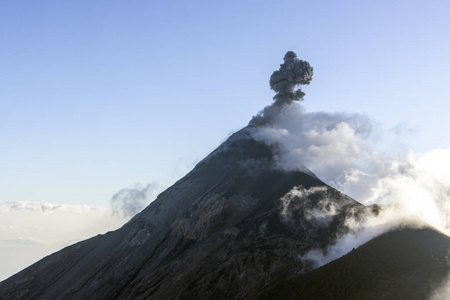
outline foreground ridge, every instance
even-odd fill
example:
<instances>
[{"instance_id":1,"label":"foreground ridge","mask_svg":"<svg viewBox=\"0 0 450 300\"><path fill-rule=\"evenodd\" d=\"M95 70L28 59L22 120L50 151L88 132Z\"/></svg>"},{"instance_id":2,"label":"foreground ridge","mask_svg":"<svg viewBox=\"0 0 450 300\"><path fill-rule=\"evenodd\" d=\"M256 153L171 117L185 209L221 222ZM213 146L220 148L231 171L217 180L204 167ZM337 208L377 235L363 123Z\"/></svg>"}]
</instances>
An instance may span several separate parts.
<instances>
[{"instance_id":1,"label":"foreground ridge","mask_svg":"<svg viewBox=\"0 0 450 300\"><path fill-rule=\"evenodd\" d=\"M450 270L449 259L450 238L430 228L421 229L405 227L384 234L372 240L338 259L311 272L286 281L275 283L259 295L256 299L343 299L408 299L415 300L430 299L433 293L440 285L444 284Z\"/></svg>"}]
</instances>

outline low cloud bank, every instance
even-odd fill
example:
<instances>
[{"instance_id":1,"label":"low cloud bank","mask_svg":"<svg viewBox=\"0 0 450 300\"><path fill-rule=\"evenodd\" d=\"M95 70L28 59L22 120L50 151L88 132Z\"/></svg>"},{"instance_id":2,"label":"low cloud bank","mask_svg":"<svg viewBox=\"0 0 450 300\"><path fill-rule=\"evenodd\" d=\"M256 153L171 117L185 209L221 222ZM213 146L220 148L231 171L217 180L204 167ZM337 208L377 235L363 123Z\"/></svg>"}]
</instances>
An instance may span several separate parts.
<instances>
[{"instance_id":1,"label":"low cloud bank","mask_svg":"<svg viewBox=\"0 0 450 300\"><path fill-rule=\"evenodd\" d=\"M77 205L59 204L44 202L37 202L17 201L0 204L0 266L0 281L12 275L43 257L74 243L108 231L115 230L124 224L129 219L113 214L110 207L96 207L85 205Z\"/></svg>"},{"instance_id":2,"label":"low cloud bank","mask_svg":"<svg viewBox=\"0 0 450 300\"><path fill-rule=\"evenodd\" d=\"M98 206L59 204L44 202L17 201L0 204L0 266L0 281L14 274L42 258L67 246L94 236L98 234L102 234L119 228L149 204L164 187L154 182L143 186L138 184L131 188L123 188L112 197L110 206Z\"/></svg>"}]
</instances>

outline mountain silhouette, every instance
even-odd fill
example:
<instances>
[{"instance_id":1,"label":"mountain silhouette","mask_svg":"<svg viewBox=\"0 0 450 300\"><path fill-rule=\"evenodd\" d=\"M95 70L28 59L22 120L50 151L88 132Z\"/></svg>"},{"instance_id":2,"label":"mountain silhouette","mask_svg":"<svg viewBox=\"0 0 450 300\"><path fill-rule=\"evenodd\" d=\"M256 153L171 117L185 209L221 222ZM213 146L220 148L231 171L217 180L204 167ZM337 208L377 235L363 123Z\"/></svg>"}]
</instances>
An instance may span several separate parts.
<instances>
[{"instance_id":1,"label":"mountain silhouette","mask_svg":"<svg viewBox=\"0 0 450 300\"><path fill-rule=\"evenodd\" d=\"M324 183L305 167L302 171L283 171L276 166L277 145L269 146L252 138L254 127L248 126L233 135L202 161L187 175L158 196L150 205L119 229L75 244L44 258L31 266L0 283L0 294L2 299L177 299L246 298L257 293L264 287L276 281L288 279L311 270L311 266L303 262L299 257L312 249L324 249L333 244L338 236L347 230L343 222L350 211L354 215L374 208L368 208ZM317 212L323 212L324 216L317 216ZM333 214L327 214L333 208Z\"/></svg>"}]
</instances>

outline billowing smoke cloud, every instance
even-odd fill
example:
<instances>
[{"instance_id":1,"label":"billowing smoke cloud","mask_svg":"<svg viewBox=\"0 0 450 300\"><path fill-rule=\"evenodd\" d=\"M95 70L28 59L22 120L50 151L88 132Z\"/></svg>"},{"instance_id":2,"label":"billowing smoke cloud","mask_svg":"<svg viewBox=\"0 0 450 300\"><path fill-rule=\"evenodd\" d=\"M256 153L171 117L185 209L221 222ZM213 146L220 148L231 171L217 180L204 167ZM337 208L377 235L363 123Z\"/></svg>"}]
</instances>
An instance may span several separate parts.
<instances>
[{"instance_id":1,"label":"billowing smoke cloud","mask_svg":"<svg viewBox=\"0 0 450 300\"><path fill-rule=\"evenodd\" d=\"M273 115L272 122L263 126L255 127L253 133L255 139L278 147L278 158L277 162L280 168L286 170L303 170L303 164L314 172L320 178L326 182L333 184L340 175L363 164L368 164L377 154L372 144L368 141L374 130L374 124L368 117L359 114L329 113L322 112L314 113L309 113L299 104L293 104L279 108L278 112Z\"/></svg>"},{"instance_id":2,"label":"billowing smoke cloud","mask_svg":"<svg viewBox=\"0 0 450 300\"><path fill-rule=\"evenodd\" d=\"M133 216L140 212L144 208L155 198L156 194L162 190L162 186L156 183L150 183L143 187L139 184L132 188L126 188L122 189L115 194L111 200L111 206L113 214L128 218Z\"/></svg>"},{"instance_id":3,"label":"billowing smoke cloud","mask_svg":"<svg viewBox=\"0 0 450 300\"><path fill-rule=\"evenodd\" d=\"M296 100L301 100L305 94L301 89L294 91L295 87L299 85L309 84L312 79L313 73L313 69L308 62L298 59L296 52L288 51L284 58L284 63L280 65L280 69L272 74L270 80L270 88L278 93L274 96L275 103L279 105L284 104L289 104Z\"/></svg>"},{"instance_id":4,"label":"billowing smoke cloud","mask_svg":"<svg viewBox=\"0 0 450 300\"><path fill-rule=\"evenodd\" d=\"M284 105L289 104L296 100L302 100L305 94L300 88L296 90L294 89L299 85L307 85L311 82L313 75L313 69L308 62L298 59L297 54L292 51L288 51L284 58L284 63L280 65L279 70L273 72L270 78L270 87L277 93L273 98L275 101L273 105L267 107L260 113L252 119L250 123L253 125L259 125L271 122L273 115L277 113Z\"/></svg>"},{"instance_id":5,"label":"billowing smoke cloud","mask_svg":"<svg viewBox=\"0 0 450 300\"><path fill-rule=\"evenodd\" d=\"M356 220L350 216L345 222L350 231L338 239L337 243L325 253L320 250L310 252L303 258L314 259L320 266L343 255L374 237L404 223L420 225L428 224L450 236L450 150L439 149L426 153L409 152L400 154L387 153L379 147L381 129L367 116L356 114L316 112L310 114L299 104L293 103L279 108L271 117L271 123L253 127L253 137L270 145L276 145L278 150L277 167L286 170L303 170L305 165L322 180L349 195L365 205L380 204L383 209L378 215L368 214L365 218ZM331 217L336 212L320 210L320 219L326 219L328 213ZM282 215L288 215L289 211L283 210Z\"/></svg>"}]
</instances>

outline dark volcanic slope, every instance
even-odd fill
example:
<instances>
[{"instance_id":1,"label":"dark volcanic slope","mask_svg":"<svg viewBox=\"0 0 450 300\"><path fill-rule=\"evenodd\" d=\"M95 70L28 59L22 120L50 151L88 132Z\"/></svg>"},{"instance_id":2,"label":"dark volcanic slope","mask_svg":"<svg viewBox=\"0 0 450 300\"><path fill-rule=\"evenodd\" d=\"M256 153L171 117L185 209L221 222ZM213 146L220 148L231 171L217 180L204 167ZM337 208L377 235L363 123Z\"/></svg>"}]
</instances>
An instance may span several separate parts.
<instances>
[{"instance_id":1,"label":"dark volcanic slope","mask_svg":"<svg viewBox=\"0 0 450 300\"><path fill-rule=\"evenodd\" d=\"M347 210L362 211L365 207L350 198L324 184L305 168L305 172L284 172L274 168L274 157L276 150L251 138L249 127L235 134L195 167L190 173L164 192L144 210L120 229L73 245L45 258L17 274L0 283L0 294L2 299L113 299L168 299L243 298L254 293L278 278L284 278L301 273L305 269L298 257L313 248L324 247L332 243L337 233L346 230L341 224ZM294 193L289 193L293 187L298 187Z\"/></svg>"},{"instance_id":2,"label":"dark volcanic slope","mask_svg":"<svg viewBox=\"0 0 450 300\"><path fill-rule=\"evenodd\" d=\"M404 228L387 233L372 240L346 255L322 267L293 279L274 285L260 295L258 299L358 299L401 299L418 300L429 299L430 293L446 279L450 269L448 260L450 248L450 238L432 229L418 229Z\"/></svg>"}]
</instances>

